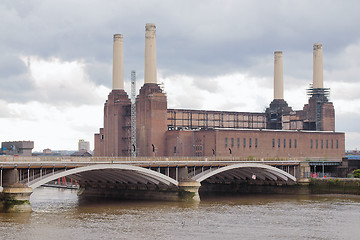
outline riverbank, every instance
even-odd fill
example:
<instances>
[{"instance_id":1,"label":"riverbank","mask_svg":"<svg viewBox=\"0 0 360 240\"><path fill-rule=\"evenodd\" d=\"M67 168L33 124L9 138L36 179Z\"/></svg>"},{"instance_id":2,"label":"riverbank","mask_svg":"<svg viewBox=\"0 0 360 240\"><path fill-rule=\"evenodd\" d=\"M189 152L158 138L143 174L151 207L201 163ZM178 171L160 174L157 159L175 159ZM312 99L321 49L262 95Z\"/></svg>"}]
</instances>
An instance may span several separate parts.
<instances>
[{"instance_id":1,"label":"riverbank","mask_svg":"<svg viewBox=\"0 0 360 240\"><path fill-rule=\"evenodd\" d=\"M349 194L360 195L360 179L354 178L311 178L309 182L309 186L308 186L311 194Z\"/></svg>"},{"instance_id":2,"label":"riverbank","mask_svg":"<svg viewBox=\"0 0 360 240\"><path fill-rule=\"evenodd\" d=\"M226 194L291 194L299 195L322 194L345 194L360 195L360 179L338 178L310 178L293 185L271 185L241 184L204 184L199 190L200 196L206 196Z\"/></svg>"}]
</instances>

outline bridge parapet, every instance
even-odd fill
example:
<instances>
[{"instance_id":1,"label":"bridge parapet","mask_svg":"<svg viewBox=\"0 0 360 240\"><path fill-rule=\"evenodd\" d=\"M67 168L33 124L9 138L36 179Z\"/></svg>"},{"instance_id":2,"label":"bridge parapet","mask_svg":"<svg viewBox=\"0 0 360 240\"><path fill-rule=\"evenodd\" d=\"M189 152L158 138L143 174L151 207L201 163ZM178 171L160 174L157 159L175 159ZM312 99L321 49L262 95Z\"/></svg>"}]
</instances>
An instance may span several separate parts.
<instances>
[{"instance_id":1,"label":"bridge parapet","mask_svg":"<svg viewBox=\"0 0 360 240\"><path fill-rule=\"evenodd\" d=\"M310 158L306 157L296 158L258 158L250 157L246 158L236 157L215 157L217 156L209 157L83 157L61 156L12 156L2 155L0 158L0 162L65 162L100 162L104 163L121 162L182 162L198 162L207 161L211 162L242 161L252 162L293 161L342 161L342 159L336 158L329 158L325 157L321 158Z\"/></svg>"}]
</instances>

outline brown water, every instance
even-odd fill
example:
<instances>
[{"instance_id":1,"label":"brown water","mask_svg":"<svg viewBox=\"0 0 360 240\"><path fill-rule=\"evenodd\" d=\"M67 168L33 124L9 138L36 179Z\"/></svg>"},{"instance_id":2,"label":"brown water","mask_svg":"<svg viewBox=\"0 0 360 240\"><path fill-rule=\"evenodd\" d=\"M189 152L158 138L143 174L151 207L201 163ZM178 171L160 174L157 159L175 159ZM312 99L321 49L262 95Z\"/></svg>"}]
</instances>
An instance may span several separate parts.
<instances>
[{"instance_id":1,"label":"brown water","mask_svg":"<svg viewBox=\"0 0 360 240\"><path fill-rule=\"evenodd\" d=\"M199 203L157 202L87 202L79 201L75 191L49 188L39 188L32 194L31 203L34 211L30 214L10 214L0 213L0 239L163 239L357 239L360 235L360 198L353 196L304 196L264 195L208 198Z\"/></svg>"}]
</instances>

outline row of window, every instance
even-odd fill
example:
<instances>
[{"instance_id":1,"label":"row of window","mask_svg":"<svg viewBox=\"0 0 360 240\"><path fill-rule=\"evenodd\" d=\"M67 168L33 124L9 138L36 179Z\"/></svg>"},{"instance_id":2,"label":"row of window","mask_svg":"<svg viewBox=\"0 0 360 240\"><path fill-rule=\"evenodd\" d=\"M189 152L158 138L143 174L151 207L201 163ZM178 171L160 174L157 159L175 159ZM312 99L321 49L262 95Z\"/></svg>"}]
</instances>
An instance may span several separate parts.
<instances>
[{"instance_id":1,"label":"row of window","mask_svg":"<svg viewBox=\"0 0 360 240\"><path fill-rule=\"evenodd\" d=\"M314 148L314 143L315 141L315 148L318 149L319 147L319 142L320 142L320 146L322 150L324 147L324 142L325 144L325 148L329 149L329 144L332 150L334 148L334 141L332 138L329 142L329 140L320 140L316 139L314 142L311 138L310 143L310 149ZM285 139L284 138L282 142L281 139L277 139L277 147L280 148L283 142L283 148L285 148L288 146L288 148L293 148L291 147L297 148L297 139L289 139L288 141L288 145L287 144L287 140ZM234 147L234 138L230 138L230 143L228 143L228 138L225 138L225 147ZM248 138L248 145L251 149L252 145L252 138ZM243 137L243 147L245 148L247 144L247 139ZM276 139L272 138L272 147L275 148L276 143ZM259 139L255 138L255 148L259 147L258 146L258 140ZM237 138L237 146L239 149L240 145L240 138ZM336 139L335 146L338 150L339 147L339 143Z\"/></svg>"},{"instance_id":2,"label":"row of window","mask_svg":"<svg viewBox=\"0 0 360 240\"><path fill-rule=\"evenodd\" d=\"M318 149L319 147L319 141L317 138L315 141L315 148ZM324 147L324 140L322 139L321 138L320 143L321 149L325 148ZM331 149L335 148L334 147L334 141L335 140L331 139L330 144ZM310 148L313 148L314 146L314 142L312 138L310 141ZM329 140L325 140L325 146L328 150L329 146ZM339 147L339 143L337 139L336 141L336 146L337 150Z\"/></svg>"},{"instance_id":3,"label":"row of window","mask_svg":"<svg viewBox=\"0 0 360 240\"><path fill-rule=\"evenodd\" d=\"M234 147L234 138L231 138L230 140L230 144L228 144L228 138L225 138L225 147ZM245 138L243 138L243 147L245 148L247 144L247 139ZM258 146L258 140L259 139L255 138L254 143L255 148L259 147ZM248 145L251 149L252 145L252 138L249 138L248 143ZM240 145L240 138L237 138L237 146L239 149Z\"/></svg>"},{"instance_id":4,"label":"row of window","mask_svg":"<svg viewBox=\"0 0 360 240\"><path fill-rule=\"evenodd\" d=\"M293 142L292 139L289 139L288 146L290 148L292 148L292 143L294 144L294 148L297 148L297 139L293 139ZM277 144L279 149L281 146L281 139L278 139ZM286 139L283 139L283 147L286 148L286 143L287 143ZM272 139L272 147L275 148L275 139Z\"/></svg>"}]
</instances>

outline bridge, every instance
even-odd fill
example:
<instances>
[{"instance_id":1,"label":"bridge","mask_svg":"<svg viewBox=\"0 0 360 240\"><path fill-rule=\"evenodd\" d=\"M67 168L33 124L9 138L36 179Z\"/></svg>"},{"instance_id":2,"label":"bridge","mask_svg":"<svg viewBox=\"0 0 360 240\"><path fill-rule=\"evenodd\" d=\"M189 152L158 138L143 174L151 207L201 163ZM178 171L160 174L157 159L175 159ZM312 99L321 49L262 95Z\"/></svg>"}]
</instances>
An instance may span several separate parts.
<instances>
[{"instance_id":1,"label":"bridge","mask_svg":"<svg viewBox=\"0 0 360 240\"><path fill-rule=\"evenodd\" d=\"M199 200L199 190L210 191L228 189L233 186L246 185L263 185L278 186L295 184L298 178L304 178L309 168L309 164L303 165L304 161L293 159L284 160L274 159L260 159L220 158L190 157L134 158L90 157L26 157L0 156L0 190L3 201L2 207L7 211L31 211L29 200L33 189L63 177L74 179L79 184L79 193L86 197L100 197L135 199L174 200Z\"/></svg>"}]
</instances>

